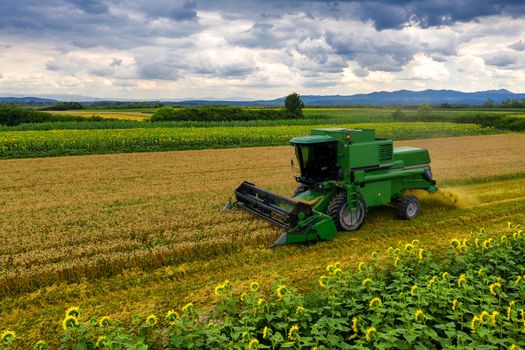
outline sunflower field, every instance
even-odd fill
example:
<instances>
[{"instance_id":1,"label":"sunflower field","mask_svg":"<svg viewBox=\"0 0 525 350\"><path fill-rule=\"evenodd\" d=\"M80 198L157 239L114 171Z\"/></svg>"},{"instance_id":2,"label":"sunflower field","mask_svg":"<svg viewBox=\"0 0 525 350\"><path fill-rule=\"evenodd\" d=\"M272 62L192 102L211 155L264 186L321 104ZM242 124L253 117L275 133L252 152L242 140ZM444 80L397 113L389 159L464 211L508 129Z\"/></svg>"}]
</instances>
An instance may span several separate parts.
<instances>
[{"instance_id":1,"label":"sunflower field","mask_svg":"<svg viewBox=\"0 0 525 350\"><path fill-rule=\"evenodd\" d=\"M214 288L214 306L205 312L198 309L190 302L178 309L161 310L144 318L136 317L130 326L104 316L98 318L86 315L77 307L68 308L61 322L61 349L184 349L207 348L242 349L273 349L277 348L310 349L431 349L435 348L484 349L523 349L525 345L525 265L522 258L525 253L525 234L521 225L508 222L505 230L497 234L487 234L483 229L472 233L469 239L452 239L447 253L439 257L433 255L416 240L389 248L381 254L375 252L367 263L360 262L354 266L343 266L338 262L328 265L318 276L318 289L303 296L277 279L271 286L263 286L254 281L245 286L234 286L227 280ZM0 336L0 349L17 349L17 333L6 329ZM32 349L49 349L46 340L38 340Z\"/></svg>"},{"instance_id":2,"label":"sunflower field","mask_svg":"<svg viewBox=\"0 0 525 350\"><path fill-rule=\"evenodd\" d=\"M139 152L179 150L257 146L284 145L293 137L310 134L311 128L333 127L333 125L275 125L277 126L228 127L143 128L119 129L16 131L0 131L0 159L19 158L31 158L70 155ZM491 128L483 128L474 124L459 124L444 122L435 123L415 122L411 123L397 122L386 122L384 123L366 123L338 125L338 127L361 128L374 128L378 137L402 140L436 137L488 134L497 132Z\"/></svg>"}]
</instances>

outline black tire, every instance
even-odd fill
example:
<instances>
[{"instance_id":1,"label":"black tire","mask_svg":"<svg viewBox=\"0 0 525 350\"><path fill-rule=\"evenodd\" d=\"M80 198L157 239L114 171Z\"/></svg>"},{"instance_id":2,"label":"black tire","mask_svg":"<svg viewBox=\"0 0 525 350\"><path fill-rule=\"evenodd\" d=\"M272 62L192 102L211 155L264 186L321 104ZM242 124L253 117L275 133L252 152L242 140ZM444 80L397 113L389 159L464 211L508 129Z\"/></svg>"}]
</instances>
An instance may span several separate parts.
<instances>
[{"instance_id":1,"label":"black tire","mask_svg":"<svg viewBox=\"0 0 525 350\"><path fill-rule=\"evenodd\" d=\"M364 200L360 195L358 198L358 209L355 214L351 214L348 210L347 197L347 193L340 193L333 198L328 205L327 212L332 218L339 232L340 231L354 231L359 229L363 224L365 220L367 212L366 204Z\"/></svg>"},{"instance_id":2,"label":"black tire","mask_svg":"<svg viewBox=\"0 0 525 350\"><path fill-rule=\"evenodd\" d=\"M398 206L397 217L402 220L410 220L414 218L419 214L420 210L420 202L417 197L412 195L408 195L402 199Z\"/></svg>"},{"instance_id":3,"label":"black tire","mask_svg":"<svg viewBox=\"0 0 525 350\"><path fill-rule=\"evenodd\" d=\"M300 184L295 190L293 194L293 198L294 197L308 190L308 187L306 185Z\"/></svg>"}]
</instances>

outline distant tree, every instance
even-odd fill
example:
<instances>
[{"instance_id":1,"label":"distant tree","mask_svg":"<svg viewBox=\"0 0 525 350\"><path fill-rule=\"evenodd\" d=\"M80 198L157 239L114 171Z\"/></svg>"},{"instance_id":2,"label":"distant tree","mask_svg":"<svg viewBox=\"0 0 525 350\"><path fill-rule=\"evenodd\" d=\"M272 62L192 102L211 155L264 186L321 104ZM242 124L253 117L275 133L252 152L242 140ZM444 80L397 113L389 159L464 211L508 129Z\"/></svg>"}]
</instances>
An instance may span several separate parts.
<instances>
[{"instance_id":1,"label":"distant tree","mask_svg":"<svg viewBox=\"0 0 525 350\"><path fill-rule=\"evenodd\" d=\"M486 108L492 108L494 105L493 100L490 98L489 98L483 102L482 106Z\"/></svg>"},{"instance_id":2,"label":"distant tree","mask_svg":"<svg viewBox=\"0 0 525 350\"><path fill-rule=\"evenodd\" d=\"M41 110L46 111L59 111L74 110L83 109L83 107L81 103L77 102L57 102L57 103L51 106L43 108L41 108Z\"/></svg>"},{"instance_id":3,"label":"distant tree","mask_svg":"<svg viewBox=\"0 0 525 350\"><path fill-rule=\"evenodd\" d=\"M452 105L446 102L440 104L440 108L445 109L449 109L453 107Z\"/></svg>"},{"instance_id":4,"label":"distant tree","mask_svg":"<svg viewBox=\"0 0 525 350\"><path fill-rule=\"evenodd\" d=\"M418 117L423 118L427 118L432 112L432 108L430 104L424 104L420 105L417 111L417 113Z\"/></svg>"},{"instance_id":5,"label":"distant tree","mask_svg":"<svg viewBox=\"0 0 525 350\"><path fill-rule=\"evenodd\" d=\"M398 120L402 119L405 115L401 110L402 109L398 108L393 112L392 111L392 116L394 120Z\"/></svg>"},{"instance_id":6,"label":"distant tree","mask_svg":"<svg viewBox=\"0 0 525 350\"><path fill-rule=\"evenodd\" d=\"M302 112L302 108L304 108L304 104L301 99L300 95L294 92L293 93L287 96L284 101L285 108L292 116L297 117L301 117L303 116Z\"/></svg>"}]
</instances>

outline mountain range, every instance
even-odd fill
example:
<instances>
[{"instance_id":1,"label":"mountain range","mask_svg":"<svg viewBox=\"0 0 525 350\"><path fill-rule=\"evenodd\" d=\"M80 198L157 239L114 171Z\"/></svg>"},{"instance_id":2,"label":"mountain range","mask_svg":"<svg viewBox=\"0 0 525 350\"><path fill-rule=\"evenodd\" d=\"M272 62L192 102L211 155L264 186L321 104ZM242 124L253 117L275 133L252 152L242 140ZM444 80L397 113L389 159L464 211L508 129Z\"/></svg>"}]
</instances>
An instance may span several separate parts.
<instances>
[{"instance_id":1,"label":"mountain range","mask_svg":"<svg viewBox=\"0 0 525 350\"><path fill-rule=\"evenodd\" d=\"M302 95L301 97L305 105L327 106L336 105L418 105L423 103L436 104L446 103L451 104L462 104L479 105L490 99L497 105L505 100L520 100L525 99L525 93L514 93L505 89L480 91L476 92L464 92L453 90L433 90L429 89L421 91L401 90L390 92L386 91L349 95ZM271 100L220 100L202 99L188 100L166 99L160 101L166 104L175 104L188 106L197 105L226 105L249 106L278 106L283 105L284 97ZM60 101L94 102L109 101L119 102L117 101L129 102L141 100L113 99L108 100L97 98L73 95L55 95L54 98L34 97L0 97L0 102L31 103L54 103Z\"/></svg>"}]
</instances>

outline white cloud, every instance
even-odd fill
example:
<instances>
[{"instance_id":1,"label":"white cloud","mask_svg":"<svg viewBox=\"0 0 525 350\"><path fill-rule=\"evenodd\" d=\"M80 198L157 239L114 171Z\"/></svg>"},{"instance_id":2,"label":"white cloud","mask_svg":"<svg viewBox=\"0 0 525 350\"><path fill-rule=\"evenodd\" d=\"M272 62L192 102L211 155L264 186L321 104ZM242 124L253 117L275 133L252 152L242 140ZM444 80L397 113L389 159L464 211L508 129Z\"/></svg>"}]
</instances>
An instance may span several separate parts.
<instances>
[{"instance_id":1,"label":"white cloud","mask_svg":"<svg viewBox=\"0 0 525 350\"><path fill-rule=\"evenodd\" d=\"M444 63L440 62L437 62L427 55L425 54L416 54L413 61L409 65L407 69L410 75L409 77L417 79L425 80L446 81L450 76L449 72Z\"/></svg>"}]
</instances>

